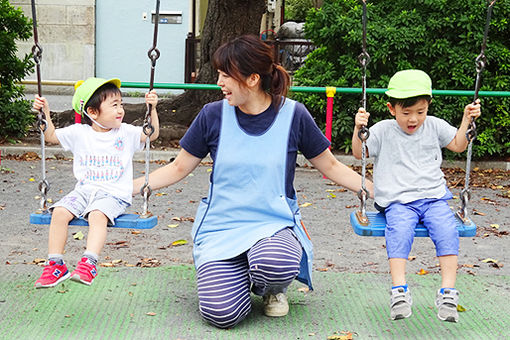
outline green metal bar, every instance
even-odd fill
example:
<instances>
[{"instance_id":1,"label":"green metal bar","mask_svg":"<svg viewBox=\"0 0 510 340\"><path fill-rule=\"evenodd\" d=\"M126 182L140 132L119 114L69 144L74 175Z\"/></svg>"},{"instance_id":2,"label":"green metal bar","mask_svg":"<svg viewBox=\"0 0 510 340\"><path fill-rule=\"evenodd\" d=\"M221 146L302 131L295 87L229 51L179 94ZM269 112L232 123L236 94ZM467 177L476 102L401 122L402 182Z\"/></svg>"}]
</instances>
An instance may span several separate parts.
<instances>
[{"instance_id":1,"label":"green metal bar","mask_svg":"<svg viewBox=\"0 0 510 340\"><path fill-rule=\"evenodd\" d=\"M220 90L219 86L212 84L197 84L163 83L154 83L154 88L165 89L185 89L208 90ZM432 90L433 95L442 96L474 96L474 91L470 90ZM316 93L326 93L326 87L311 87L291 86L289 90L293 92ZM479 96L494 97L510 97L510 91L479 91ZM336 94L359 94L363 90L360 88L350 88L336 87ZM144 82L122 82L122 87L127 88L149 88L149 84ZM383 94L387 89L381 88L367 88L367 93L372 94Z\"/></svg>"}]
</instances>

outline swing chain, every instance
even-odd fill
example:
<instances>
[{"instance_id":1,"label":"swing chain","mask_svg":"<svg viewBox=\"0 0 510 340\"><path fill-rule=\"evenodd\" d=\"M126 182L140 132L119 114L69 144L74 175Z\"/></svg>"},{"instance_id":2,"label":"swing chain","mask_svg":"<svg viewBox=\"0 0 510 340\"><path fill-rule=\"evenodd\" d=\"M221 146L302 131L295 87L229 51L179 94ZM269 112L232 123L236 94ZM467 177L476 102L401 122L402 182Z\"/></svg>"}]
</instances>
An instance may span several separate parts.
<instances>
[{"instance_id":1,"label":"swing chain","mask_svg":"<svg viewBox=\"0 0 510 340\"><path fill-rule=\"evenodd\" d=\"M38 185L38 188L41 194L40 202L40 206L37 212L40 213L46 213L48 209L47 204L47 194L50 188L50 185L46 178L45 153L45 138L44 134L47 129L47 122L44 116L42 108L37 111L37 125L40 131L41 151L41 180ZM40 97L42 93L41 86L41 77L40 64L42 60L42 56L43 50L38 41L38 34L36 12L35 0L30 1L31 2L34 44L32 48L32 53L36 68L37 82L38 94Z\"/></svg>"},{"instance_id":2,"label":"swing chain","mask_svg":"<svg viewBox=\"0 0 510 340\"><path fill-rule=\"evenodd\" d=\"M468 142L466 162L466 171L464 188L462 189L460 194L461 198L461 205L460 210L455 214L463 221L464 225L469 223L467 208L468 203L471 195L469 187L471 166L472 150L472 145L477 135L475 120L471 118L466 134L466 138ZM476 74L475 87L473 103L475 103L478 98L478 94L481 86L481 75L486 65L487 60L485 54L490 23L493 7L496 1L496 0L489 1L488 4L486 22L484 30L484 34L480 54L475 58Z\"/></svg>"},{"instance_id":3,"label":"swing chain","mask_svg":"<svg viewBox=\"0 0 510 340\"><path fill-rule=\"evenodd\" d=\"M149 184L149 170L150 152L150 138L155 130L154 126L151 123L151 118L152 104L149 104L145 116L142 128L143 132L146 136L145 143L145 184L141 187L140 192L143 198L143 212L141 215L142 218L147 218L153 215L148 210L148 204L149 198L152 193L152 190ZM153 46L148 51L148 57L151 62L151 68L150 79L149 92L153 90L154 83L155 69L157 59L160 57L160 52L157 48L158 27L159 19L160 0L156 0L156 5L153 41Z\"/></svg>"},{"instance_id":4,"label":"swing chain","mask_svg":"<svg viewBox=\"0 0 510 340\"><path fill-rule=\"evenodd\" d=\"M362 153L361 164L362 162L361 188L357 194L360 201L360 209L355 213L360 224L367 226L369 222L366 213L366 201L369 194L366 188L366 142L370 134L369 130L366 126L362 126L358 132L358 136L362 143ZM367 44L366 41L366 32L367 14L366 1L362 0L363 5L362 22L363 31L362 36L362 51L357 60L360 62L363 71L362 78L362 92L361 107L366 108L367 99L366 94L366 69L371 59L366 49Z\"/></svg>"}]
</instances>

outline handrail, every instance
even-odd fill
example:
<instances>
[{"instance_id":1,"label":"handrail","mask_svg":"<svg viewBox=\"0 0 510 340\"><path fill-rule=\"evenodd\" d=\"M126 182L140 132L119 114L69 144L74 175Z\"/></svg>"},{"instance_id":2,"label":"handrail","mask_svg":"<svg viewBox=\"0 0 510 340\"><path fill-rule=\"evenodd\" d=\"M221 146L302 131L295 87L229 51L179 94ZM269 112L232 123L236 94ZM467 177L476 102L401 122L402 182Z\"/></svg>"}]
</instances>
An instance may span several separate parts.
<instances>
[{"instance_id":1,"label":"handrail","mask_svg":"<svg viewBox=\"0 0 510 340\"><path fill-rule=\"evenodd\" d=\"M214 84L179 83L154 83L154 88L165 89L186 89L209 90L218 90L221 88ZM474 96L474 90L432 90L432 95L445 96ZM316 87L290 86L290 92L317 93L325 93L330 87ZM479 96L490 97L510 97L510 91L479 91ZM361 88L338 87L334 87L336 90L336 94L358 94L362 92ZM122 82L122 88L149 88L149 82L127 82ZM75 82L69 81L43 81L42 85L69 86L74 86ZM383 94L387 89L381 88L367 88L366 91L370 94ZM32 80L24 80L19 83L26 85L33 85L37 83Z\"/></svg>"}]
</instances>

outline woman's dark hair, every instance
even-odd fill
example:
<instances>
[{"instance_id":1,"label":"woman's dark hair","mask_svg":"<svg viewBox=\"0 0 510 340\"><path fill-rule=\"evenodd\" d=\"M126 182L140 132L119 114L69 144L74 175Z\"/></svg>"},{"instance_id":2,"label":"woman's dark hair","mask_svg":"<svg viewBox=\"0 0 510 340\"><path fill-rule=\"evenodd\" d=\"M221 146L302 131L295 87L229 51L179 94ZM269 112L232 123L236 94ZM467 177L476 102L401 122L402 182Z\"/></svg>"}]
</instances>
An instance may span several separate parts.
<instances>
[{"instance_id":1,"label":"woman's dark hair","mask_svg":"<svg viewBox=\"0 0 510 340\"><path fill-rule=\"evenodd\" d=\"M424 99L430 104L432 97L429 95L422 95L418 96L401 99L395 98L390 97L389 100L390 104L394 107L397 106L401 106L402 108L406 108L414 105L418 102Z\"/></svg>"},{"instance_id":2,"label":"woman's dark hair","mask_svg":"<svg viewBox=\"0 0 510 340\"><path fill-rule=\"evenodd\" d=\"M90 108L94 109L95 111L99 113L100 106L103 101L108 97L112 95L121 94L120 90L115 84L111 83L105 83L96 90L90 98L85 105L84 109L87 113L87 109ZM92 122L88 116L85 114L83 118L85 123L89 125L92 125Z\"/></svg>"},{"instance_id":3,"label":"woman's dark hair","mask_svg":"<svg viewBox=\"0 0 510 340\"><path fill-rule=\"evenodd\" d=\"M288 91L290 84L290 77L283 67L274 63L274 55L273 48L262 41L256 35L243 35L232 40L220 46L213 55L212 62L213 67L218 70L224 72L244 85L246 78L252 74L256 74L260 75L262 89L271 95L273 105L278 108L281 104L282 96L285 97Z\"/></svg>"}]
</instances>

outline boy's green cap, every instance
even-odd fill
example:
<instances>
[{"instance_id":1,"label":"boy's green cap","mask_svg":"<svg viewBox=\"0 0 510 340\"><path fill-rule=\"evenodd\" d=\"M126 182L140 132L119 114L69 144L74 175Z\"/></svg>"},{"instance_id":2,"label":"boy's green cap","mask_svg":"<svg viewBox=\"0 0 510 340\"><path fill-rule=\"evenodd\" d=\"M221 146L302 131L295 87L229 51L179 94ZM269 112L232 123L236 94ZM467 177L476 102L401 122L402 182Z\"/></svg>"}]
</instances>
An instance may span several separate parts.
<instances>
[{"instance_id":1,"label":"boy's green cap","mask_svg":"<svg viewBox=\"0 0 510 340\"><path fill-rule=\"evenodd\" d=\"M80 110L82 107L82 100L84 109L88 101L97 89L103 85L107 83L111 83L120 88L121 86L121 82L118 78L107 79L92 77L85 80L86 81L81 80L75 83L75 93L72 100L72 107L77 113L82 114Z\"/></svg>"},{"instance_id":2,"label":"boy's green cap","mask_svg":"<svg viewBox=\"0 0 510 340\"><path fill-rule=\"evenodd\" d=\"M432 83L431 79L424 71L411 69L412 70L405 70L395 73L391 78L388 84L388 89L385 94L393 98L402 99L425 95L432 96Z\"/></svg>"}]
</instances>

